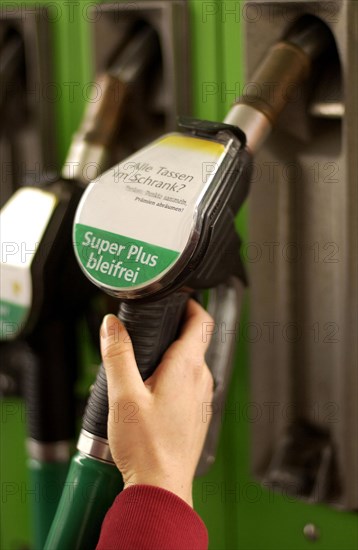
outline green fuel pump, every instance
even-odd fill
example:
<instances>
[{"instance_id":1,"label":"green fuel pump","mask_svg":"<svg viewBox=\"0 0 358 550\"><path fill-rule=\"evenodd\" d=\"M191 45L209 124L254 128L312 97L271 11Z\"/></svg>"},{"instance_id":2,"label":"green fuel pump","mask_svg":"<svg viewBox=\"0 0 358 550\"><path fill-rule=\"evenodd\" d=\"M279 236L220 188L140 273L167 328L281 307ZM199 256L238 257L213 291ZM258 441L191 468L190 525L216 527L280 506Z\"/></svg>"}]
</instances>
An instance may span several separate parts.
<instances>
[{"instance_id":1,"label":"green fuel pump","mask_svg":"<svg viewBox=\"0 0 358 550\"><path fill-rule=\"evenodd\" d=\"M63 169L64 178L59 179L55 176L39 187L23 187L14 194L1 210L2 245L1 249L0 334L4 353L8 342L21 348L22 369L28 428L27 450L29 457L28 463L32 485L39 489L39 497L32 508L36 548L42 548L57 506L57 500L66 476L70 454L70 442L75 437L76 421L74 387L78 363L76 332L79 317L95 287L84 284L73 253L71 231L75 211L84 188L94 170L101 173L108 164L108 154L118 127L118 123L133 85L158 55L157 37L152 29L143 26L134 30L131 40L120 52L106 73L99 76L96 86L101 88L101 98L86 110L80 130L75 136Z\"/></svg>"},{"instance_id":2,"label":"green fuel pump","mask_svg":"<svg viewBox=\"0 0 358 550\"><path fill-rule=\"evenodd\" d=\"M230 295L225 289L234 288L233 280L246 280L239 253L240 243L234 224L236 214L248 194L252 156L269 134L279 114L290 100L290 91L307 78L311 71L313 61L328 47L331 38L329 30L316 18L304 17L295 24L283 39L272 47L252 79L256 84L253 93L239 99L222 123L182 119L180 125L182 132L166 135L105 173L88 187L79 204L74 221L74 243L77 260L88 279L109 294L120 299L119 317L125 324L133 342L138 367L144 380L152 374L165 350L177 336L188 299L195 291L219 287L222 298ZM45 546L46 550L77 549L91 549L96 544L104 515L121 487L121 478L113 463L107 439L108 402L105 371L102 365L88 402L78 443L78 454L73 458L63 495ZM217 385L213 400L224 399L231 365L220 365L221 371L216 370L215 363L220 357L215 348L207 360ZM212 422L199 470L212 462L220 423ZM274 88L265 86L266 82L275 83Z\"/></svg>"}]
</instances>

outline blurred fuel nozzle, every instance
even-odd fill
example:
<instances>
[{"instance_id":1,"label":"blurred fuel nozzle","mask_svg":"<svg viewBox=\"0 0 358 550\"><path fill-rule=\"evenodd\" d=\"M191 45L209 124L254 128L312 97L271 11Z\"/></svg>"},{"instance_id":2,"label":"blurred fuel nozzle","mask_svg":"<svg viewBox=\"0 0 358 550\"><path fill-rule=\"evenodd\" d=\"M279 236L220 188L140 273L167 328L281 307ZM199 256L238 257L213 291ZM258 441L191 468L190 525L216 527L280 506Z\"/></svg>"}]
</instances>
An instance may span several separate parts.
<instances>
[{"instance_id":1,"label":"blurred fuel nozzle","mask_svg":"<svg viewBox=\"0 0 358 550\"><path fill-rule=\"evenodd\" d=\"M8 114L8 100L12 98L14 90L18 87L23 75L25 71L24 56L24 45L21 36L15 32L10 32L1 46L0 55L0 114L2 121L1 131L4 131L4 119L9 119ZM22 109L16 108L11 110L12 117L17 114L22 113Z\"/></svg>"},{"instance_id":2,"label":"blurred fuel nozzle","mask_svg":"<svg viewBox=\"0 0 358 550\"><path fill-rule=\"evenodd\" d=\"M224 122L240 127L246 134L248 147L253 154L258 150L271 131L284 107L294 98L298 86L311 75L313 63L322 53L328 49L333 40L330 30L324 23L314 16L303 16L289 30L283 39L273 45L251 78L247 93L238 99L226 117Z\"/></svg>"},{"instance_id":3,"label":"blurred fuel nozzle","mask_svg":"<svg viewBox=\"0 0 358 550\"><path fill-rule=\"evenodd\" d=\"M82 123L78 132L74 136L62 172L63 178L76 179L86 184L95 178L106 168L109 148L118 129L119 121L124 111L128 95L133 85L159 54L159 45L157 35L151 27L143 27L136 32L105 73L98 76L93 87L93 96L87 106Z\"/></svg>"}]
</instances>

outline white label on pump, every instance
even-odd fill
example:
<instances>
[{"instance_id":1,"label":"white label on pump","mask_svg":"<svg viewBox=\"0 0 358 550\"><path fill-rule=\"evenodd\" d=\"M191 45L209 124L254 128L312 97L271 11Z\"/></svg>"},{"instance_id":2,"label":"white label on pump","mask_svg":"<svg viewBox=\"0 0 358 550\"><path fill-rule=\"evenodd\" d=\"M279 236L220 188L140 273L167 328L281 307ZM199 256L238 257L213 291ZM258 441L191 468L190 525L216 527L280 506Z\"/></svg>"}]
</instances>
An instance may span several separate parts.
<instances>
[{"instance_id":1,"label":"white label on pump","mask_svg":"<svg viewBox=\"0 0 358 550\"><path fill-rule=\"evenodd\" d=\"M116 290L143 287L157 280L174 265L186 247L195 225L198 203L213 179L225 155L225 145L214 141L178 134L168 134L105 173L91 184L82 198L76 214L74 229L75 250L80 263L89 278L99 285Z\"/></svg>"},{"instance_id":2,"label":"white label on pump","mask_svg":"<svg viewBox=\"0 0 358 550\"><path fill-rule=\"evenodd\" d=\"M17 191L5 205L1 211L0 216L1 247L0 254L1 269L0 278L0 339L13 339L20 333L27 318L32 304L32 285L31 266L38 247L57 202L56 196L51 193L38 189L26 187Z\"/></svg>"}]
</instances>

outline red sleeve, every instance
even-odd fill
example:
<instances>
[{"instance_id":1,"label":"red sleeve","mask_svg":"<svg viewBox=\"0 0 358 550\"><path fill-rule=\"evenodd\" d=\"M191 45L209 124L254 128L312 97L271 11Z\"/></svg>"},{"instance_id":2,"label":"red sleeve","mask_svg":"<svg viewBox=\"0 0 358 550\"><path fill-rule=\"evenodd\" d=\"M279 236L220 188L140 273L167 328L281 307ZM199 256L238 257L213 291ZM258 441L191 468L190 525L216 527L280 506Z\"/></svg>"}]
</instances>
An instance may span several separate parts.
<instances>
[{"instance_id":1,"label":"red sleeve","mask_svg":"<svg viewBox=\"0 0 358 550\"><path fill-rule=\"evenodd\" d=\"M208 534L204 523L195 511L183 500L174 494L164 489L148 485L135 485L124 490L116 498L112 506L108 511L103 522L97 550L207 550L208 544Z\"/></svg>"}]
</instances>

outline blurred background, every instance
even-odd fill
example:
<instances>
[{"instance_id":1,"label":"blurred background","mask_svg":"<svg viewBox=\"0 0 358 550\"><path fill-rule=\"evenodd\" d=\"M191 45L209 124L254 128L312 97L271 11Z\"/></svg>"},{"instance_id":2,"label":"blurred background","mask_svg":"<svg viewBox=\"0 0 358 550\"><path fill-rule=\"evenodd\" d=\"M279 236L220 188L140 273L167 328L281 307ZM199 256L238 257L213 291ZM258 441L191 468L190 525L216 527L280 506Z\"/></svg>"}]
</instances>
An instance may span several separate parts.
<instances>
[{"instance_id":1,"label":"blurred background","mask_svg":"<svg viewBox=\"0 0 358 550\"><path fill-rule=\"evenodd\" d=\"M293 21L307 13L318 17L331 29L335 45L297 96L297 102L283 113L274 134L254 161L250 201L239 212L236 225L243 240L242 257L249 273L249 286L236 336L221 330L220 337L236 339L235 365L226 404L220 412L222 429L216 460L209 473L195 481L194 505L209 529L210 549L299 550L313 547L326 550L352 550L358 547L357 279L357 167L358 11L356 2L253 2L192 0L115 2L14 0L0 4L0 97L1 207L24 185L42 189L46 183L54 187L61 173L85 183L97 175L96 170L111 166L162 134L175 129L178 114L221 122L235 99L245 93L245 86L267 49L284 34ZM67 450L55 466L28 439L50 443L47 425L39 428L52 404L46 402L38 412L29 405L46 393L59 412L57 442L66 441L73 450L86 400L99 363L97 333L103 314L116 309L111 300L88 286L83 275L50 260L60 250L63 258L71 252L61 248L62 236L53 250L50 233L34 275L34 294L45 296L41 303L45 321L19 311L16 323L29 323L25 332L2 333L0 374L1 410L1 550L40 549L36 532L40 529L34 509L52 515L67 471ZM62 189L57 200L69 207L60 220L73 216L72 201ZM115 78L120 68L126 76L124 86L116 87ZM106 93L110 96L109 107L100 103ZM1 295L2 318L7 306ZM150 44L142 31L150 29ZM104 130L110 138L98 141ZM21 227L21 217L12 222ZM29 196L28 209L34 207Z\"/></svg>"}]
</instances>

